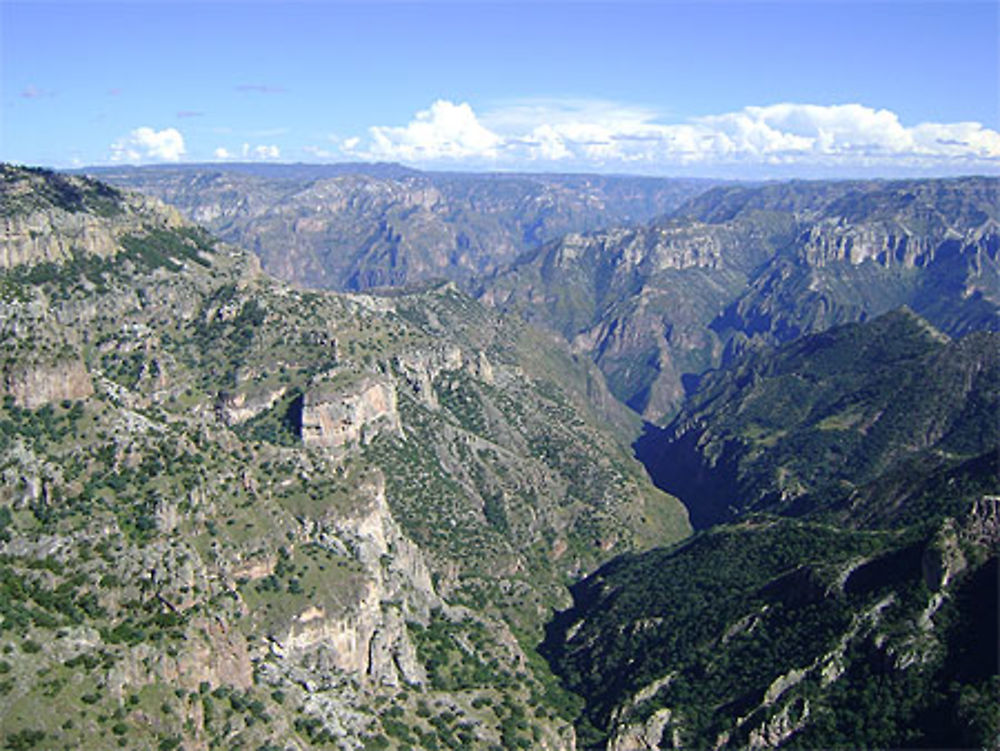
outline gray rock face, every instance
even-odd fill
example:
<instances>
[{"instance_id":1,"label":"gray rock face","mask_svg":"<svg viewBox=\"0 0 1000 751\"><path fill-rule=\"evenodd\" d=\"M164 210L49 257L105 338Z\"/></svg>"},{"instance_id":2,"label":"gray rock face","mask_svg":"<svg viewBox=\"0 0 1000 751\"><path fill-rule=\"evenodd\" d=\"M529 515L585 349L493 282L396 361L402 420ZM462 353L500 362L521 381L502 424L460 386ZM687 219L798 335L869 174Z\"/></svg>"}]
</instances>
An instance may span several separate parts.
<instances>
[{"instance_id":1,"label":"gray rock face","mask_svg":"<svg viewBox=\"0 0 1000 751\"><path fill-rule=\"evenodd\" d=\"M274 406L285 394L287 389L282 386L275 389L268 389L260 390L255 393L238 392L234 394L230 393L220 393L216 406L217 413L224 423L231 426L240 424L249 420Z\"/></svg>"},{"instance_id":2,"label":"gray rock face","mask_svg":"<svg viewBox=\"0 0 1000 751\"><path fill-rule=\"evenodd\" d=\"M352 514L327 517L313 534L333 534L363 567L366 580L352 607L340 614L312 605L292 618L287 632L275 641L282 654L301 655L322 647L336 669L377 685L424 684L426 675L407 632L405 618L425 621L431 608L445 606L434 591L429 570L419 549L405 537L393 517L385 498L385 482L379 474L360 490L366 499Z\"/></svg>"},{"instance_id":3,"label":"gray rock face","mask_svg":"<svg viewBox=\"0 0 1000 751\"><path fill-rule=\"evenodd\" d=\"M37 189L45 183L46 177L22 172L13 177L5 171L3 199L8 209L0 217L0 269L10 269L18 266L62 262L76 255L90 255L107 259L120 251L120 238L129 234L146 232L152 227L175 230L184 224L180 214L154 198L133 194L92 195L95 191L94 184L82 178L62 176L64 195L53 197ZM103 201L104 212L101 216L85 210L90 202Z\"/></svg>"},{"instance_id":4,"label":"gray rock face","mask_svg":"<svg viewBox=\"0 0 1000 751\"><path fill-rule=\"evenodd\" d=\"M453 346L440 348L430 352L423 351L402 353L396 360L396 365L413 394L423 403L432 408L438 408L438 399L433 384L435 379L443 372L453 372L461 369L463 365L463 354L459 348ZM480 368L481 361L469 365L477 372L482 369L486 373L492 373L487 359L484 368Z\"/></svg>"}]
</instances>

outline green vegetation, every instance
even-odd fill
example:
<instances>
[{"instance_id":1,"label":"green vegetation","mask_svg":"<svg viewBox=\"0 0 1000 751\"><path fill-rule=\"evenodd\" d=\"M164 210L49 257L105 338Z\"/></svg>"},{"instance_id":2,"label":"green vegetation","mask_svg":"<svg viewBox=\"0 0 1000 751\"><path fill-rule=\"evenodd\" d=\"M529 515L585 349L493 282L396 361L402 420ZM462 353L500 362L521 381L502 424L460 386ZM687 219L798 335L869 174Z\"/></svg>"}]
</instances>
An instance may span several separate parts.
<instances>
[{"instance_id":1,"label":"green vegetation","mask_svg":"<svg viewBox=\"0 0 1000 751\"><path fill-rule=\"evenodd\" d=\"M147 234L140 236L135 235L123 237L121 242L125 252L123 259L134 263L144 270L150 271L159 268L164 268L170 271L181 271L184 261L191 261L207 268L212 264L208 259L214 247L214 243L206 233L192 228L186 228L179 230L150 230Z\"/></svg>"},{"instance_id":2,"label":"green vegetation","mask_svg":"<svg viewBox=\"0 0 1000 751\"><path fill-rule=\"evenodd\" d=\"M458 691L476 688L494 688L501 689L510 684L512 676L507 672L506 683L498 661L495 657L488 663L483 662L480 655L488 652L492 638L481 623L468 619L457 623L444 617L439 611L435 611L427 628L415 622L409 625L421 663L425 666L431 686L436 691Z\"/></svg>"},{"instance_id":3,"label":"green vegetation","mask_svg":"<svg viewBox=\"0 0 1000 751\"><path fill-rule=\"evenodd\" d=\"M119 190L105 183L85 177L68 176L42 168L16 167L0 164L0 210L4 217L11 217L54 208L73 213L91 213L99 217L110 218L123 213L123 195Z\"/></svg>"},{"instance_id":4,"label":"green vegetation","mask_svg":"<svg viewBox=\"0 0 1000 751\"><path fill-rule=\"evenodd\" d=\"M750 745L752 735L781 729L783 741L808 748L984 745L998 722L995 712L969 713L966 696L989 696L992 676L975 665L994 664L996 643L996 593L980 589L996 567L995 551L970 532L998 493L996 424L985 425L983 414L996 414L999 377L992 335L974 334L952 343L911 312L899 311L867 323L844 326L776 349L751 352L731 367L708 375L668 430L649 430L638 446L661 480L687 500L696 527L731 519L676 547L617 559L574 588L574 607L553 623L543 648L569 689L579 692L587 703L576 725L584 747L602 747L612 733L611 718L640 727L658 717L665 734L691 746ZM931 573L938 557L956 568L946 596L934 593L945 585Z\"/></svg>"},{"instance_id":5,"label":"green vegetation","mask_svg":"<svg viewBox=\"0 0 1000 751\"><path fill-rule=\"evenodd\" d=\"M121 242L106 259L77 250L58 263L25 264L0 273L7 336L0 343L6 397L0 410L0 742L10 748L233 748L334 747L344 735L372 748L549 748L574 720L583 746L601 743L620 724L662 723L686 745L750 744L751 734L786 723L788 742L831 746L978 743L995 731L996 684L973 645L991 642L988 579L996 561L971 514L996 493L996 368L987 358L994 337L978 333L950 343L909 312L795 342L775 354L752 351L730 371L708 375L686 410L688 466L721 469L730 506L792 516L755 515L666 549L690 532L678 501L652 487L625 447L639 419L610 399L597 372L551 337L484 307L446 283L377 297L330 295L287 287L259 273L251 259L141 202L80 180L10 169L4 180L53 183L10 211L84 212ZM676 374L701 371L719 357L731 320L705 330L780 236L791 242L802 228L762 208L747 223L762 239L734 269L660 267L656 284L685 283L692 295L654 301L637 276L619 277L611 245L588 292L553 264L544 279L571 281L552 309L580 330L603 323L591 310L604 302L623 321L616 335L633 342L628 322L641 305L669 307L670 330L636 337L641 367L615 346L605 350L619 390L637 391L636 407L666 409L656 390ZM567 584L595 568L599 573L574 587L575 608L550 628L544 647L564 684L534 649ZM318 432L356 426L359 440L336 446L304 445L302 421L308 409ZM382 250L403 247L398 215L378 231ZM382 382L394 398L358 400L361 384ZM358 279L357 285L404 278L402 265ZM812 318L807 306L794 314L822 326L845 317L843 308ZM882 713L848 710L855 694L886 706ZM714 239L680 233L675 240L714 252ZM820 279L845 294L853 275ZM901 273L893 295L919 280ZM120 208L113 216L97 206L102 196Z\"/></svg>"},{"instance_id":6,"label":"green vegetation","mask_svg":"<svg viewBox=\"0 0 1000 751\"><path fill-rule=\"evenodd\" d=\"M544 648L568 686L588 699L578 726L584 747L598 747L606 741L610 714L644 687L660 682L660 688L626 714L632 722L642 721L664 706L671 709L670 727L689 745L707 745L725 733L734 743L745 744L751 731L784 707L810 705L809 721L793 740L808 747L950 745L997 720L992 712L963 720L958 713L962 693L988 691L989 671L968 662L971 643L958 635L972 631L988 642L996 633L995 613L987 610L997 597L981 589L996 561L962 582L958 597L933 617L942 642L922 637L914 619L932 600L920 573L924 541L906 542L896 534L855 532L785 520L763 518L701 534L677 548L614 561L574 590L576 606L556 623ZM764 698L777 678L801 671L779 703ZM841 663L847 671L831 682L823 672ZM582 619L584 625L569 636L564 629ZM973 603L973 590L986 602Z\"/></svg>"},{"instance_id":7,"label":"green vegetation","mask_svg":"<svg viewBox=\"0 0 1000 751\"><path fill-rule=\"evenodd\" d=\"M840 517L849 503L851 522L871 525L910 524L963 512L968 496L948 492L949 501L931 499L921 486L936 476L960 472L960 465L991 453L1000 442L1000 427L990 416L1000 411L1000 368L993 354L998 346L995 334L978 333L950 343L911 311L897 311L865 324L852 324L796 341L775 351L752 352L729 368L709 375L663 436L653 436L640 445L640 452L658 485L691 501L690 508L695 526L706 526L748 509ZM710 482L698 483L711 469Z\"/></svg>"},{"instance_id":8,"label":"green vegetation","mask_svg":"<svg viewBox=\"0 0 1000 751\"><path fill-rule=\"evenodd\" d=\"M256 273L246 257L191 229L176 229L125 200L121 246L106 258L78 252L60 262L19 266L1 273L11 329L27 333L3 341L4 371L36 391L11 391L0 409L0 469L6 484L0 503L0 539L19 552L0 557L0 641L9 648L0 671L0 721L15 745L45 732L40 748L150 747L269 748L291 736L304 744L329 745L342 721L374 747L533 747L563 727L573 705L537 654L522 663L564 581L635 539L686 532L678 507L663 503L622 447L630 420L613 405L596 414L586 403L587 374L568 354L446 285L373 301L290 289ZM323 450L302 445L302 412L319 391L334 400L374 377L394 389L402 430L388 431L376 420L358 444ZM372 627L380 640L406 621L410 626L382 648L415 651L428 680L403 700L393 688L395 656L375 663L362 688L337 670L319 635L346 628L362 663ZM306 692L296 674L299 658L315 662L319 683ZM83 399L48 398L71 378L78 378ZM410 380L426 369L432 391L420 392ZM647 519L631 512L649 496L664 505L646 507ZM471 608L469 617L453 615L451 602ZM426 582L425 564L445 600ZM308 645L284 650L290 638ZM35 706L53 708L39 719Z\"/></svg>"}]
</instances>

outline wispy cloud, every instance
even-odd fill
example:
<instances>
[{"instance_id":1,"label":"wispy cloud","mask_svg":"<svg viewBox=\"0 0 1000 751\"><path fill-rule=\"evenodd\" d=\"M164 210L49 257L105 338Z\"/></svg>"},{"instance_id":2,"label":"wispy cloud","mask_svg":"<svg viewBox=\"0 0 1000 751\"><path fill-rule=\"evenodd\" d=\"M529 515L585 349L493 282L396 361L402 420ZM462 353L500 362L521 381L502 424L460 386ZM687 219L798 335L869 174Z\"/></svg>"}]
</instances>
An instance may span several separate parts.
<instances>
[{"instance_id":1,"label":"wispy cloud","mask_svg":"<svg viewBox=\"0 0 1000 751\"><path fill-rule=\"evenodd\" d=\"M235 87L237 91L248 93L271 94L277 94L286 93L287 89L282 86L275 86L263 84L240 84Z\"/></svg>"},{"instance_id":2,"label":"wispy cloud","mask_svg":"<svg viewBox=\"0 0 1000 751\"><path fill-rule=\"evenodd\" d=\"M280 159L280 148L276 145L258 145L252 146L248 143L243 143L241 152L242 157L258 161L275 160Z\"/></svg>"},{"instance_id":3,"label":"wispy cloud","mask_svg":"<svg viewBox=\"0 0 1000 751\"><path fill-rule=\"evenodd\" d=\"M340 141L341 152L355 158L426 163L444 162L515 168L521 166L648 170L688 167L783 165L793 167L847 168L912 167L1000 168L1000 133L977 122L903 124L896 113L859 104L824 105L791 103L757 106L670 123L650 109L604 101L568 100L537 100L508 104L478 115L469 104L438 100L403 126L373 126L365 137Z\"/></svg>"},{"instance_id":4,"label":"wispy cloud","mask_svg":"<svg viewBox=\"0 0 1000 751\"><path fill-rule=\"evenodd\" d=\"M316 159L332 159L338 156L338 154L330 149L308 145L301 148L302 152Z\"/></svg>"},{"instance_id":5,"label":"wispy cloud","mask_svg":"<svg viewBox=\"0 0 1000 751\"><path fill-rule=\"evenodd\" d=\"M157 131L149 127L141 127L134 130L129 135L115 141L111 147L111 161L133 163L155 161L177 162L186 154L183 135L173 127Z\"/></svg>"},{"instance_id":6,"label":"wispy cloud","mask_svg":"<svg viewBox=\"0 0 1000 751\"><path fill-rule=\"evenodd\" d=\"M56 95L53 91L40 88L33 85L27 85L20 93L20 97L26 99L38 99L52 97Z\"/></svg>"},{"instance_id":7,"label":"wispy cloud","mask_svg":"<svg viewBox=\"0 0 1000 751\"><path fill-rule=\"evenodd\" d=\"M254 139L261 138L271 138L277 136L287 135L290 130L288 127L276 127L272 128L269 128L245 131L244 136L250 138Z\"/></svg>"}]
</instances>

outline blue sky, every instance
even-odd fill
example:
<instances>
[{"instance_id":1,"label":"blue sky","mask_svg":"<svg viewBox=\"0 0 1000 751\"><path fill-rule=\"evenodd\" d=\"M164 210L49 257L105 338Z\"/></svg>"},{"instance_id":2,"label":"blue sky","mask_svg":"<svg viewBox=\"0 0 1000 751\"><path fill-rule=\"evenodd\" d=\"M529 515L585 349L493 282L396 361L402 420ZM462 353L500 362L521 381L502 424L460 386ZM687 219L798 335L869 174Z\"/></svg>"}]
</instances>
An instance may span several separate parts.
<instances>
[{"instance_id":1,"label":"blue sky","mask_svg":"<svg viewBox=\"0 0 1000 751\"><path fill-rule=\"evenodd\" d=\"M595 2L489 3L197 2L3 2L0 6L0 160L55 166L192 161L395 161L435 169L569 170L740 176L997 173L1000 169L998 3L934 2Z\"/></svg>"}]
</instances>

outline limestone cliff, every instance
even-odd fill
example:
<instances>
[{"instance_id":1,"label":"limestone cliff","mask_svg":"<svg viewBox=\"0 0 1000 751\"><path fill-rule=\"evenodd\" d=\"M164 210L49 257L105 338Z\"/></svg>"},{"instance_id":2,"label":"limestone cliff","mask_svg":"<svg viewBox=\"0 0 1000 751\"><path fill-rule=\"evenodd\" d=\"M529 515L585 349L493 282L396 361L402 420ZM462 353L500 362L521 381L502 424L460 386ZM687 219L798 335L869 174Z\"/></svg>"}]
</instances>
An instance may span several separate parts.
<instances>
[{"instance_id":1,"label":"limestone cliff","mask_svg":"<svg viewBox=\"0 0 1000 751\"><path fill-rule=\"evenodd\" d=\"M302 438L305 445L337 449L349 444L365 444L382 432L401 433L401 428L394 386L386 381L366 378L345 388L330 383L318 382L304 393L302 411Z\"/></svg>"},{"instance_id":2,"label":"limestone cliff","mask_svg":"<svg viewBox=\"0 0 1000 751\"><path fill-rule=\"evenodd\" d=\"M91 377L82 361L78 360L70 360L46 366L42 365L20 369L10 368L3 373L3 392L13 397L16 405L29 409L36 409L42 405L67 400L76 400L88 397L94 393Z\"/></svg>"},{"instance_id":3,"label":"limestone cliff","mask_svg":"<svg viewBox=\"0 0 1000 751\"><path fill-rule=\"evenodd\" d=\"M321 540L334 535L363 567L365 579L350 607L340 613L312 604L290 620L287 632L274 639L275 648L281 652L304 653L322 648L336 668L366 681L384 685L422 684L426 678L406 629L405 620L426 621L431 608L441 608L445 604L435 594L429 571L420 550L403 535L386 502L384 478L377 473L359 491L365 500L349 514L330 514L315 522L308 532L310 536Z\"/></svg>"},{"instance_id":4,"label":"limestone cliff","mask_svg":"<svg viewBox=\"0 0 1000 751\"><path fill-rule=\"evenodd\" d=\"M179 213L156 199L135 194L123 194L83 177L57 176L41 171L15 171L5 166L1 196L5 209L0 216L0 269L50 262L62 262L76 255L90 255L102 258L111 257L121 250L120 240L124 235L146 232L151 228L174 229L181 227L183 222Z\"/></svg>"}]
</instances>

